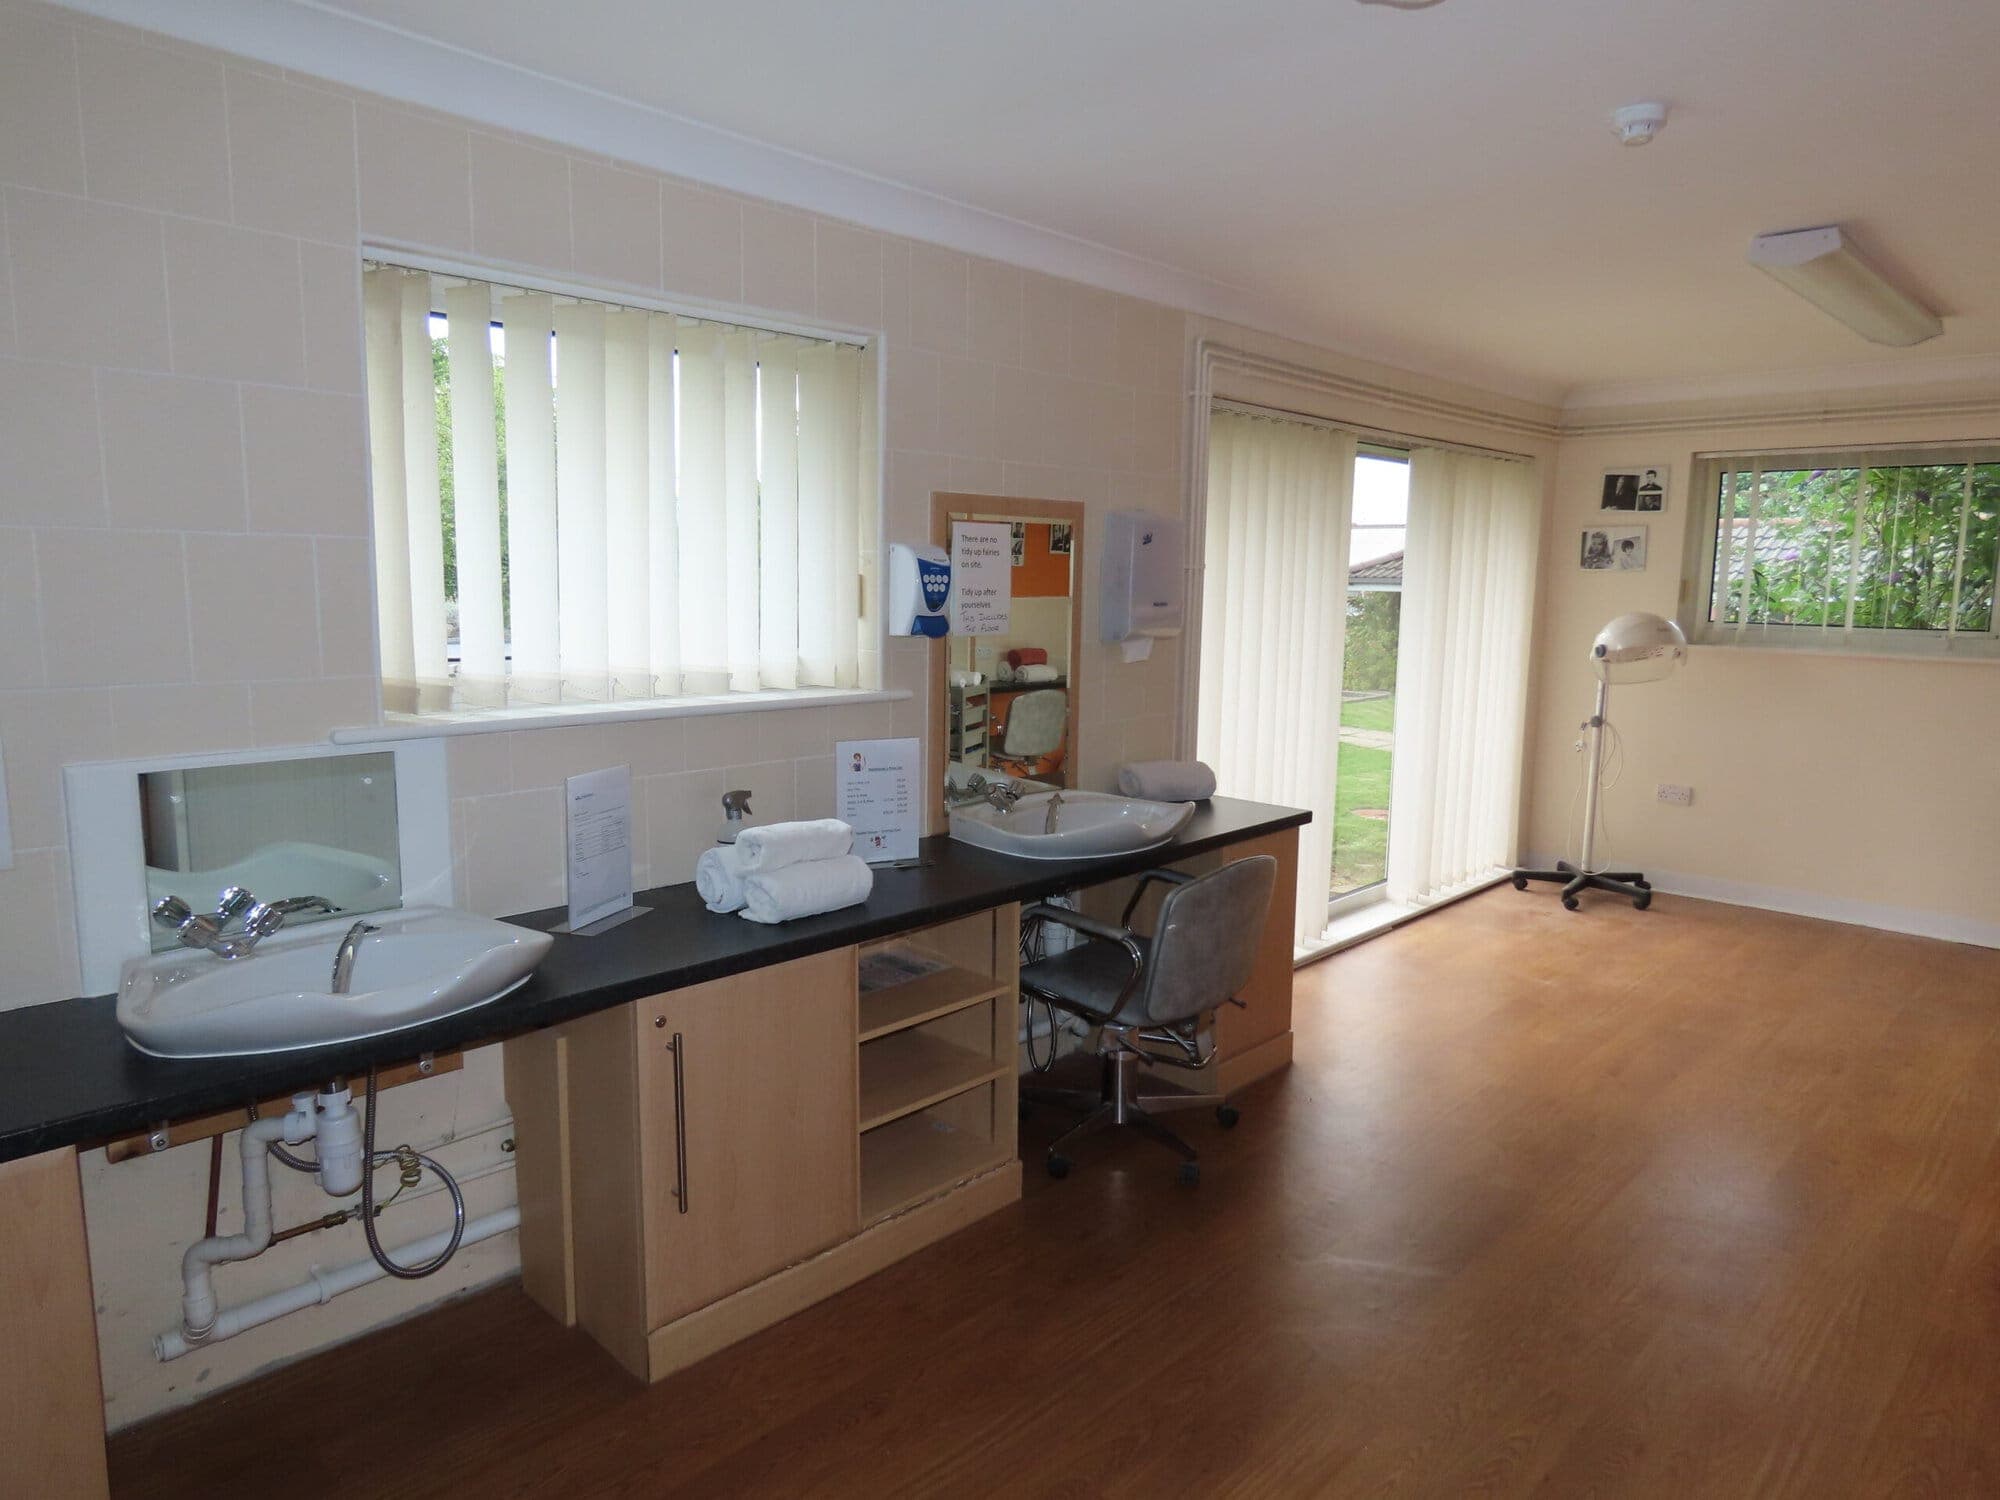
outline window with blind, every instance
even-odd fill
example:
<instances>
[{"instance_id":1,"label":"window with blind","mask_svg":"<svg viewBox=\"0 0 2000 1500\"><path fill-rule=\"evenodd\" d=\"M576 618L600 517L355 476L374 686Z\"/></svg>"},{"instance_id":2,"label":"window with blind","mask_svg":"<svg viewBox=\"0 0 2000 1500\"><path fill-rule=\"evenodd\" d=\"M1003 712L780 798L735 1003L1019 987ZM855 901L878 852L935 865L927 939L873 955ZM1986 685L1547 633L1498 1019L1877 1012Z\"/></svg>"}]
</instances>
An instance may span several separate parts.
<instances>
[{"instance_id":1,"label":"window with blind","mask_svg":"<svg viewBox=\"0 0 2000 1500\"><path fill-rule=\"evenodd\" d=\"M370 261L363 274L381 669L387 709L423 713L860 686L862 557L873 532L863 479L872 445L874 394L867 351L855 345Z\"/></svg>"},{"instance_id":2,"label":"window with blind","mask_svg":"<svg viewBox=\"0 0 2000 1500\"><path fill-rule=\"evenodd\" d=\"M1847 650L2000 655L1995 606L1996 555L2000 553L2000 447L1707 457L1697 464L1697 490L1712 508L1700 573L1707 606L1693 633L1700 641Z\"/></svg>"}]
</instances>

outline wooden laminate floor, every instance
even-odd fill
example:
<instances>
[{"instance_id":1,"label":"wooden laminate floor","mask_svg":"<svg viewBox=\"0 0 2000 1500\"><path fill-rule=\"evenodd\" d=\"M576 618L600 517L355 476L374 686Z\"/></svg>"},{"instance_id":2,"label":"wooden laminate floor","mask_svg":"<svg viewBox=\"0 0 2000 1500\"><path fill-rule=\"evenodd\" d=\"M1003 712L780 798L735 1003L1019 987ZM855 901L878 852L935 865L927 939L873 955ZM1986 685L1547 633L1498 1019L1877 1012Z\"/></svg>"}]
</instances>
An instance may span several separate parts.
<instances>
[{"instance_id":1,"label":"wooden laminate floor","mask_svg":"<svg viewBox=\"0 0 2000 1500\"><path fill-rule=\"evenodd\" d=\"M579 1334L557 1330L512 1286L481 1294L121 1435L110 1448L118 1497L334 1491L370 1496L1085 1495L2000 1496L2000 953L1662 897L1648 915L1607 899L1565 915L1550 892L1499 889L1300 973L1295 1068L1244 1093L1244 1123L1228 1136L1192 1116L1207 1171L1198 1190L1177 1186L1169 1157L1139 1140L1099 1139L1062 1184L1031 1171L1023 1203L660 1385L642 1390Z\"/></svg>"}]
</instances>

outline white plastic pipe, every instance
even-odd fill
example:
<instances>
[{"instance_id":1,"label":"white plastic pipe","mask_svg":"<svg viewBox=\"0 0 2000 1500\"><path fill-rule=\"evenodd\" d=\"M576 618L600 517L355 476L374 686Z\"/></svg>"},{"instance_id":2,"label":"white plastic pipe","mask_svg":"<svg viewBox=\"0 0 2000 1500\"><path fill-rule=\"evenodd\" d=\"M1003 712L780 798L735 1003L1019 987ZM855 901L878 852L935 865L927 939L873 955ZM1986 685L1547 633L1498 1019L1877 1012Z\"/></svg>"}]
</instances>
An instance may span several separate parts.
<instances>
[{"instance_id":1,"label":"white plastic pipe","mask_svg":"<svg viewBox=\"0 0 2000 1500\"><path fill-rule=\"evenodd\" d=\"M273 1142L304 1139L302 1125L293 1115L268 1117L252 1122L241 1131L240 1142L243 1183L244 1229L235 1235L209 1237L190 1245L183 1257L184 1297L184 1326L199 1341L208 1337L215 1318L216 1303L211 1272L213 1265L255 1257L268 1247L272 1233L272 1199L269 1179L268 1148Z\"/></svg>"},{"instance_id":2,"label":"white plastic pipe","mask_svg":"<svg viewBox=\"0 0 2000 1500\"><path fill-rule=\"evenodd\" d=\"M291 1313L330 1301L334 1297L380 1279L387 1275L372 1257L329 1270L314 1270L307 1281L216 1313L210 1333L196 1344L190 1342L179 1326L157 1335L153 1341L156 1357L163 1362L178 1358L194 1349L218 1342ZM467 1220L460 1247L473 1245L518 1227L520 1220L519 1206L511 1206L487 1215ZM436 1257L450 1240L450 1230L445 1230L388 1252L399 1263L413 1263Z\"/></svg>"}]
</instances>

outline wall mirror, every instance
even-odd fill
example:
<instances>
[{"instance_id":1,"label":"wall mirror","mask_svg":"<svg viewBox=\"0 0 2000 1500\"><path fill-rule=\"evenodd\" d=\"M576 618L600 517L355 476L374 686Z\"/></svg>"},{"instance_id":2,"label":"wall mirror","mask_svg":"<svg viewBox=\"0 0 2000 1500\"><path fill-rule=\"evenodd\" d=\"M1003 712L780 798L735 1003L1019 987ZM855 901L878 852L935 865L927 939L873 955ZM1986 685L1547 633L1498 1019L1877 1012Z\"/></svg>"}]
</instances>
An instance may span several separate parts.
<instances>
[{"instance_id":1,"label":"wall mirror","mask_svg":"<svg viewBox=\"0 0 2000 1500\"><path fill-rule=\"evenodd\" d=\"M1029 791L1078 785L1077 728L1082 685L1080 660L1084 514L1083 504L967 494L933 494L932 539L954 555L955 573L963 573L956 548L964 527L978 527L990 560L984 578L986 602L964 630L955 611L951 632L933 649L933 784L945 788L945 807L975 797L994 780L1007 780Z\"/></svg>"},{"instance_id":2,"label":"wall mirror","mask_svg":"<svg viewBox=\"0 0 2000 1500\"><path fill-rule=\"evenodd\" d=\"M152 906L164 896L175 896L196 911L214 911L226 888L240 886L266 902L317 896L337 911L294 910L286 917L287 928L318 921L353 921L356 916L411 905L450 905L453 901L449 794L443 740L431 739L380 745L338 745L75 765L64 768L81 974L86 994L115 990L124 961L177 947L177 935L149 919Z\"/></svg>"},{"instance_id":3,"label":"wall mirror","mask_svg":"<svg viewBox=\"0 0 2000 1500\"><path fill-rule=\"evenodd\" d=\"M216 910L222 891L238 886L267 901L319 898L330 910L302 909L288 916L288 927L391 909L402 899L394 756L386 750L325 757L144 772L138 778L148 905L175 896L196 911ZM157 952L178 946L177 934L156 924L150 945Z\"/></svg>"}]
</instances>

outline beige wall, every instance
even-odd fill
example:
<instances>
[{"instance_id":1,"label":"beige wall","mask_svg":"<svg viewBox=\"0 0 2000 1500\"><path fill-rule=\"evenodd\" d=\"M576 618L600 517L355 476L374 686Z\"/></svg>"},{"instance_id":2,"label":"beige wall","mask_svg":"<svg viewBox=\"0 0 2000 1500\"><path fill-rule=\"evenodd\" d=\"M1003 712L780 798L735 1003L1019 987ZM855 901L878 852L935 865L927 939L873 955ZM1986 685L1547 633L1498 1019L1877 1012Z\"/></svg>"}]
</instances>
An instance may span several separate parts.
<instances>
[{"instance_id":1,"label":"beige wall","mask_svg":"<svg viewBox=\"0 0 2000 1500\"><path fill-rule=\"evenodd\" d=\"M0 717L17 864L0 875L0 1008L63 999L78 988L59 766L85 760L310 742L375 716L357 251L364 240L784 318L878 331L886 353L886 533L924 538L934 488L1081 500L1091 509L1085 545L1095 547L1107 506L1178 512L1184 317L1150 304L666 178L57 10L0 2L0 453ZM894 641L881 669L906 702L462 737L449 746L459 901L496 915L562 900L560 781L580 769L629 762L645 830L636 853L641 884L687 880L727 786L749 786L765 819L831 811L831 745L842 737L926 732L925 645ZM435 1282L382 1284L167 1367L154 1364L145 1341L177 1317L177 1256L200 1227L206 1152L188 1147L136 1165L85 1163L110 1419L121 1424L513 1268L511 1236L480 1246ZM1171 751L1177 652L1126 668L1093 642L1084 645L1079 755L1087 784L1108 785L1120 760ZM393 1107L418 1145L446 1140L446 1164L482 1172L475 1209L510 1201L497 1064L490 1049L459 1075L409 1087ZM362 1253L356 1234L308 1235L221 1279L232 1300ZM434 1228L436 1203L410 1209L391 1240ZM286 1185L279 1216L320 1211Z\"/></svg>"},{"instance_id":2,"label":"beige wall","mask_svg":"<svg viewBox=\"0 0 2000 1500\"><path fill-rule=\"evenodd\" d=\"M1627 769L1603 800L1610 862L1632 861L1674 886L1727 898L1992 942L2000 941L2000 662L1892 660L1716 646L1694 648L1685 671L1667 681L1614 692L1611 715L1623 734ZM1946 416L1914 406L1853 416L1811 412L1747 421L1741 412L1672 416L1634 411L1589 413L1593 422L1626 425L1669 419L1675 431L1572 435L1562 442L1552 524L1546 532L1536 725L1527 847L1551 855L1574 843L1581 816L1574 798L1579 757L1570 750L1595 688L1586 655L1597 629L1628 609L1674 615L1690 536L1690 481L1695 453L1993 437L2000 408L1987 393L1988 410L1961 397ZM1576 565L1580 531L1593 522L1603 469L1671 464L1669 510L1649 523L1649 565L1643 574L1585 572ZM1693 786L1689 808L1656 801L1660 781Z\"/></svg>"}]
</instances>

